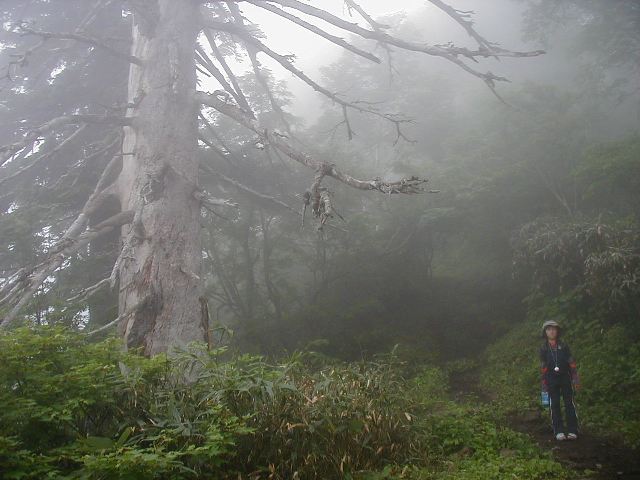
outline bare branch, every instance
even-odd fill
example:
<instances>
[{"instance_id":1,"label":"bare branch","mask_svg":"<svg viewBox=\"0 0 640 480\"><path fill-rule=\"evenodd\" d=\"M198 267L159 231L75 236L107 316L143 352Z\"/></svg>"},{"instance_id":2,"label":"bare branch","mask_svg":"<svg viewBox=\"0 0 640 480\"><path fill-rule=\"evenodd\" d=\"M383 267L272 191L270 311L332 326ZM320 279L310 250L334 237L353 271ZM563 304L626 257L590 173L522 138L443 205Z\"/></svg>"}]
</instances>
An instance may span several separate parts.
<instances>
[{"instance_id":1,"label":"bare branch","mask_svg":"<svg viewBox=\"0 0 640 480\"><path fill-rule=\"evenodd\" d=\"M46 43L46 39L41 38L39 42L21 53L14 54L10 55L15 59L10 61L7 67L6 73L3 78L13 81L12 74L12 68L15 72L18 67L24 67L28 65L29 59L33 54L34 52L43 47Z\"/></svg>"},{"instance_id":2,"label":"bare branch","mask_svg":"<svg viewBox=\"0 0 640 480\"><path fill-rule=\"evenodd\" d=\"M115 228L131 222L135 213L131 211L125 211L113 216L89 230L76 237L63 236L61 240L57 243L49 257L36 268L26 280L25 288L17 303L7 315L0 323L0 328L6 328L12 323L31 297L48 277L63 264L64 260L84 246L96 238L110 232Z\"/></svg>"},{"instance_id":3,"label":"bare branch","mask_svg":"<svg viewBox=\"0 0 640 480\"><path fill-rule=\"evenodd\" d=\"M119 316L114 320L96 329L86 333L87 336L92 336L96 334L106 330L118 324L126 315L121 315L123 316Z\"/></svg>"},{"instance_id":4,"label":"bare branch","mask_svg":"<svg viewBox=\"0 0 640 480\"><path fill-rule=\"evenodd\" d=\"M14 290L19 289L21 284L26 278L28 274L27 270L24 268L20 268L17 272L12 275L5 281L0 289L0 295L7 295L0 300L0 305L13 296Z\"/></svg>"},{"instance_id":5,"label":"bare branch","mask_svg":"<svg viewBox=\"0 0 640 480\"><path fill-rule=\"evenodd\" d=\"M404 50L418 52L443 58L453 63L474 76L484 81L500 101L506 103L497 93L495 89L495 81L507 81L505 77L498 76L490 72L483 73L469 66L458 57L463 56L474 61L478 57L532 57L546 53L542 50L528 51L512 51L500 48L483 39L467 22L461 25L469 32L473 32L476 39L483 42L478 50L472 50L450 44L444 45L431 45L403 40L389 34L377 27L371 30L362 27L355 23L349 22L324 10L296 0L224 0L229 1L246 1L261 8L271 11L274 3L300 12L322 20L341 29L351 32L363 38L376 41L386 47L392 45ZM370 18L361 8L359 11L368 22ZM460 12L455 11L457 15L456 21L460 20ZM357 4L351 2L351 6L355 9ZM380 25L371 19L372 25ZM440 2L441 7L447 6Z\"/></svg>"},{"instance_id":6,"label":"bare branch","mask_svg":"<svg viewBox=\"0 0 640 480\"><path fill-rule=\"evenodd\" d=\"M343 122L340 124L344 123L347 129L347 135L349 140L352 140L354 135L348 116L348 112L346 106L342 105L343 118Z\"/></svg>"},{"instance_id":7,"label":"bare branch","mask_svg":"<svg viewBox=\"0 0 640 480\"><path fill-rule=\"evenodd\" d=\"M246 98L241 89L236 77L224 58L224 57L218 48L214 38L209 31L205 30L205 35L210 45L212 52L229 78L238 96L237 100L240 106L247 110L247 112L253 112Z\"/></svg>"},{"instance_id":8,"label":"bare branch","mask_svg":"<svg viewBox=\"0 0 640 480\"><path fill-rule=\"evenodd\" d=\"M73 303L79 301L84 301L92 296L99 291L104 287L110 285L110 279L106 278L101 280L95 284L91 286L85 288L75 295L67 300L68 303Z\"/></svg>"},{"instance_id":9,"label":"bare branch","mask_svg":"<svg viewBox=\"0 0 640 480\"><path fill-rule=\"evenodd\" d=\"M236 101L240 105L246 104L244 108L250 111L245 97L237 92L228 82L222 73L213 63L209 57L199 44L197 46L197 58L200 64L218 81L225 91L227 91Z\"/></svg>"},{"instance_id":10,"label":"bare branch","mask_svg":"<svg viewBox=\"0 0 640 480\"><path fill-rule=\"evenodd\" d=\"M345 101L336 94L328 90L317 83L292 64L290 56L281 55L275 52L249 33L246 29L236 23L222 22L218 22L211 20L206 25L215 30L226 31L240 37L243 41L272 58L284 68L289 71L312 88L341 106L355 110L362 113L367 113L384 119L394 124L398 130L401 123L410 123L409 119L400 118L396 115L384 113L366 106L362 103L356 103ZM403 134L401 137L406 138Z\"/></svg>"},{"instance_id":11,"label":"bare branch","mask_svg":"<svg viewBox=\"0 0 640 480\"><path fill-rule=\"evenodd\" d=\"M241 162L243 158L236 156L230 148L203 114L202 112L199 112L199 116L205 126L207 130L226 151L233 160L237 162ZM208 146L215 149L217 153L226 159L227 155L226 155L221 151L211 144L209 142Z\"/></svg>"},{"instance_id":12,"label":"bare branch","mask_svg":"<svg viewBox=\"0 0 640 480\"><path fill-rule=\"evenodd\" d=\"M114 148L118 144L122 142L123 136L122 130L117 135L113 136L113 140L107 143L103 142L99 142L102 146L75 162L66 173L60 176L56 182L49 188L53 189L57 188L65 181L67 177L73 174L74 170L87 162L104 154ZM114 155L120 157L128 154L122 153L117 153ZM111 139L108 136L105 141Z\"/></svg>"},{"instance_id":13,"label":"bare branch","mask_svg":"<svg viewBox=\"0 0 640 480\"><path fill-rule=\"evenodd\" d=\"M240 191L245 193L259 200L269 203L293 213L298 216L302 217L302 225L304 228L304 214L282 201L272 196L261 193L215 170L210 166L206 164L199 165L208 173L218 177L226 183L234 186ZM347 231L342 228L329 224L328 225L331 229L343 232L343 233Z\"/></svg>"},{"instance_id":14,"label":"bare branch","mask_svg":"<svg viewBox=\"0 0 640 480\"><path fill-rule=\"evenodd\" d=\"M376 21L359 5L355 1L351 0L344 0L349 10L353 9L359 13L371 27L374 31L381 32L385 29L390 27L387 25L383 25ZM391 49L388 44L383 42L377 43L382 46L386 53L389 66L389 72L392 79L394 70L392 63L392 54Z\"/></svg>"},{"instance_id":15,"label":"bare branch","mask_svg":"<svg viewBox=\"0 0 640 480\"><path fill-rule=\"evenodd\" d=\"M78 42L88 44L102 49L116 57L137 65L142 66L143 64L142 60L132 55L120 51L107 44L102 40L85 34L66 32L51 32L34 30L24 23L19 26L18 31L33 35L38 36L45 41L51 39L74 40Z\"/></svg>"},{"instance_id":16,"label":"bare branch","mask_svg":"<svg viewBox=\"0 0 640 480\"><path fill-rule=\"evenodd\" d=\"M13 54L9 56L16 58L9 63L5 77L12 81L12 77L11 72L12 68L21 67L25 67L28 63L30 56L37 50L45 45L49 37L40 36L39 42L22 53L20 54ZM74 33L79 35L96 19L98 11L113 1L114 0L97 0L93 6L74 31ZM24 21L21 25L28 28L28 24ZM119 56L124 55L118 51L113 53ZM19 32L21 29L19 25L15 30Z\"/></svg>"},{"instance_id":17,"label":"bare branch","mask_svg":"<svg viewBox=\"0 0 640 480\"><path fill-rule=\"evenodd\" d=\"M71 142L78 136L83 132L87 125L88 124L82 124L79 128L63 141L61 142L51 151L38 156L30 163L22 167L13 173L1 179L0 180L0 186L1 186L8 181L28 171L45 159L52 156Z\"/></svg>"},{"instance_id":18,"label":"bare branch","mask_svg":"<svg viewBox=\"0 0 640 480\"><path fill-rule=\"evenodd\" d=\"M103 331L107 330L113 326L117 325L123 320L136 313L139 309L144 300L137 304L127 312L120 315L112 321L96 329L86 333L87 336L92 336Z\"/></svg>"},{"instance_id":19,"label":"bare branch","mask_svg":"<svg viewBox=\"0 0 640 480\"><path fill-rule=\"evenodd\" d=\"M441 45L430 45L407 41L398 38L379 30L369 30L358 25L344 20L321 9L297 0L243 0L262 8L269 3L277 3L284 7L291 8L306 14L320 19L341 29L349 31L367 39L389 44L405 50L420 52L435 56L446 57L450 55L463 55L470 58L475 57L499 56L508 57L527 57L540 55L545 52L540 50L525 52L516 52L502 49L490 50L485 49L473 51L461 47Z\"/></svg>"},{"instance_id":20,"label":"bare branch","mask_svg":"<svg viewBox=\"0 0 640 480\"><path fill-rule=\"evenodd\" d=\"M113 0L96 0L93 6L83 19L78 25L75 30L76 33L81 33L97 18L97 14L100 9L108 5Z\"/></svg>"},{"instance_id":21,"label":"bare branch","mask_svg":"<svg viewBox=\"0 0 640 480\"><path fill-rule=\"evenodd\" d=\"M318 27L306 21L287 12L281 8L279 8L267 3L260 3L260 7L286 19L306 29L349 51L376 63L381 63L381 60L376 56L369 52L363 50L347 42L342 38L332 35ZM235 3L230 1L230 7Z\"/></svg>"},{"instance_id":22,"label":"bare branch","mask_svg":"<svg viewBox=\"0 0 640 480\"><path fill-rule=\"evenodd\" d=\"M115 171L119 164L119 156L114 156L104 170L92 194L85 204L82 211L49 252L48 257L38 265L23 273L20 282L16 283L9 295L5 296L2 303L9 302L19 296L18 301L9 313L0 323L0 328L8 326L16 317L47 277L62 265L65 259L96 238L107 233L120 226L133 221L133 212L127 211L119 213L100 223L89 230L83 233L88 223L90 215L111 195L108 183L114 176Z\"/></svg>"},{"instance_id":23,"label":"bare branch","mask_svg":"<svg viewBox=\"0 0 640 480\"><path fill-rule=\"evenodd\" d=\"M314 160L311 156L297 150L286 142L282 135L277 135L261 127L256 120L250 118L236 106L226 103L214 96L203 92L196 92L196 99L202 104L208 105L241 124L258 135L265 142L273 146L295 161L316 171L322 170L324 175L331 177L354 188L365 190L374 190L389 194L412 194L425 192L422 187L428 180L415 177L411 177L394 182L386 182L379 178L371 180L360 180L338 170L334 165Z\"/></svg>"},{"instance_id":24,"label":"bare branch","mask_svg":"<svg viewBox=\"0 0 640 480\"><path fill-rule=\"evenodd\" d=\"M440 9L448 15L466 30L469 36L473 38L481 49L486 49L488 52L494 50L501 51L494 43L490 42L480 35L473 27L473 22L470 18L472 12L459 11L446 4L441 0L429 0L432 4Z\"/></svg>"},{"instance_id":25,"label":"bare branch","mask_svg":"<svg viewBox=\"0 0 640 480\"><path fill-rule=\"evenodd\" d=\"M209 173L232 185L241 191L261 200L267 201L292 212L298 215L301 213L284 202L276 198L259 192L219 172L218 172L208 165L202 163L201 167Z\"/></svg>"},{"instance_id":26,"label":"bare branch","mask_svg":"<svg viewBox=\"0 0 640 480\"><path fill-rule=\"evenodd\" d=\"M270 104L279 117L287 132L291 135L291 128L289 123L286 118L285 113L270 88L267 80L262 73L260 64L257 58L256 51L252 49L248 51L248 53L256 79L265 91L269 100Z\"/></svg>"},{"instance_id":27,"label":"bare branch","mask_svg":"<svg viewBox=\"0 0 640 480\"><path fill-rule=\"evenodd\" d=\"M207 71L202 68L201 67L199 64L197 64L195 65L196 71L206 76L207 77L211 77L211 74Z\"/></svg>"},{"instance_id":28,"label":"bare branch","mask_svg":"<svg viewBox=\"0 0 640 480\"><path fill-rule=\"evenodd\" d=\"M4 165L14 155L30 145L32 145L39 140L41 136L61 126L67 125L80 124L98 124L128 126L132 125L134 118L108 115L84 114L77 114L58 117L49 121L41 126L26 133L23 140L4 146L0 146L0 166Z\"/></svg>"},{"instance_id":29,"label":"bare branch","mask_svg":"<svg viewBox=\"0 0 640 480\"><path fill-rule=\"evenodd\" d=\"M213 197L204 191L200 190L196 190L193 194L194 198L195 198L201 202L201 204L207 208L220 207L229 207L236 208L240 205L227 199L222 199Z\"/></svg>"},{"instance_id":30,"label":"bare branch","mask_svg":"<svg viewBox=\"0 0 640 480\"><path fill-rule=\"evenodd\" d=\"M292 135L291 129L289 123L286 118L285 113L273 94L266 78L262 73L260 64L257 58L257 51L253 46L245 45L246 50L251 62L256 79L265 91L272 107L279 117L288 133ZM228 6L235 19L239 24L244 25L244 18L237 4L230 2Z\"/></svg>"}]
</instances>

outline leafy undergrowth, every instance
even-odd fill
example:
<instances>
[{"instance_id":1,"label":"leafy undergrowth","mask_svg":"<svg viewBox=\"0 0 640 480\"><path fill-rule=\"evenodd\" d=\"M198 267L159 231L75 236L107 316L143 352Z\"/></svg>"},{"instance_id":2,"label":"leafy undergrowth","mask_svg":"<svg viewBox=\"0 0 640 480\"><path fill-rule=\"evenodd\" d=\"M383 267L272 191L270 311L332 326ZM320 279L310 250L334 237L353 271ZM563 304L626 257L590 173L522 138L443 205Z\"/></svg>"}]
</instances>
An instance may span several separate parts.
<instances>
[{"instance_id":1,"label":"leafy undergrowth","mask_svg":"<svg viewBox=\"0 0 640 480\"><path fill-rule=\"evenodd\" d=\"M565 303L573 300L560 298L546 303L540 310L532 311L531 320L515 328L509 333L487 349L486 357L481 363L481 383L483 390L491 394L496 408L505 414L531 411L539 408L540 388L538 350L542 343L539 318L557 318L565 328L565 338L577 360L582 389L575 395L581 425L602 436L613 436L632 448L640 448L640 348L638 327L634 325L610 324L598 320L595 314L591 319L576 314L568 315Z\"/></svg>"},{"instance_id":2,"label":"leafy undergrowth","mask_svg":"<svg viewBox=\"0 0 640 480\"><path fill-rule=\"evenodd\" d=\"M186 479L195 478L218 479L329 479L333 478L406 479L566 478L567 473L547 456L542 455L525 436L496 425L489 410L457 405L447 399L447 379L439 369L425 368L408 380L403 377L404 367L393 354L374 361L344 364L332 362L311 353L299 354L273 365L256 356L232 356L222 350L207 351L195 346L171 358L160 356L150 359L123 352L116 340L88 344L82 335L57 328L35 330L25 329L0 334L0 471L5 479Z\"/></svg>"}]
</instances>

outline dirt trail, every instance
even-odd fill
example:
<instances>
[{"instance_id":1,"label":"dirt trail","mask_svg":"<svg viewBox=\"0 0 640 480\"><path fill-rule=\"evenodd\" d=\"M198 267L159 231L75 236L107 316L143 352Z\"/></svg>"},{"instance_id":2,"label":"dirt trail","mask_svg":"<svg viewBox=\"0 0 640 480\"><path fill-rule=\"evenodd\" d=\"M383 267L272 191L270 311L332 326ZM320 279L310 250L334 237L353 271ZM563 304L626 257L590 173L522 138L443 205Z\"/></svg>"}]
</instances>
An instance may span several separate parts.
<instances>
[{"instance_id":1,"label":"dirt trail","mask_svg":"<svg viewBox=\"0 0 640 480\"><path fill-rule=\"evenodd\" d=\"M549 417L546 412L539 409L511 415L506 418L507 425L514 430L527 434L533 438L542 449L551 450L555 459L564 465L575 470L579 474L575 477L602 480L640 480L640 453L623 446L618 442L592 435L587 431L582 430L578 440L559 442L553 439ZM481 389L478 383L478 369L453 373L450 377L450 386L453 397L457 401L479 401L485 403L492 403L491 395ZM594 471L593 475L581 477L581 473L587 470Z\"/></svg>"}]
</instances>

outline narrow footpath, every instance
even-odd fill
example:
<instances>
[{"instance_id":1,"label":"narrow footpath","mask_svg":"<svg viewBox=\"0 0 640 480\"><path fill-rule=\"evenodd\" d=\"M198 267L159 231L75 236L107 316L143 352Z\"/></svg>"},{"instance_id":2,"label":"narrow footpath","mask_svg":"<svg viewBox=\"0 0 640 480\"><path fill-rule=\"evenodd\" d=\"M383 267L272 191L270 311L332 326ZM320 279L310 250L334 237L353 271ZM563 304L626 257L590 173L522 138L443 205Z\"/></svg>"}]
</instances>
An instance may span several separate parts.
<instances>
[{"instance_id":1,"label":"narrow footpath","mask_svg":"<svg viewBox=\"0 0 640 480\"><path fill-rule=\"evenodd\" d=\"M513 430L529 435L542 449L551 450L556 461L577 472L576 478L603 480L640 480L640 452L628 448L613 440L592 435L587 431L581 430L578 440L560 442L553 439L550 422L547 412L540 409L533 410L510 415L505 419L506 425ZM450 387L452 395L456 401L491 403L491 395L481 389L478 380L478 368L452 373L450 377ZM586 476L582 474L586 469L595 473Z\"/></svg>"}]
</instances>

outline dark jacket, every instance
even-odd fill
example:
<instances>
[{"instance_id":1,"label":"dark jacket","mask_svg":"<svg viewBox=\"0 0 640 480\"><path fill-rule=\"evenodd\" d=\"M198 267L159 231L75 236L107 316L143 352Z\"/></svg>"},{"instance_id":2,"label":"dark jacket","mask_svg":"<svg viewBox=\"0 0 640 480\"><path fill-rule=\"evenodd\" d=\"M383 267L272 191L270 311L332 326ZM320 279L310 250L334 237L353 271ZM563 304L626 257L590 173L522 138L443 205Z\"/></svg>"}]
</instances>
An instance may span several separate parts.
<instances>
[{"instance_id":1,"label":"dark jacket","mask_svg":"<svg viewBox=\"0 0 640 480\"><path fill-rule=\"evenodd\" d=\"M542 391L548 391L548 386L566 382L571 384L575 387L579 387L579 378L575 361L572 356L569 346L563 342L558 341L555 349L547 341L542 345L539 352L540 360ZM554 371L557 366L559 371Z\"/></svg>"}]
</instances>

